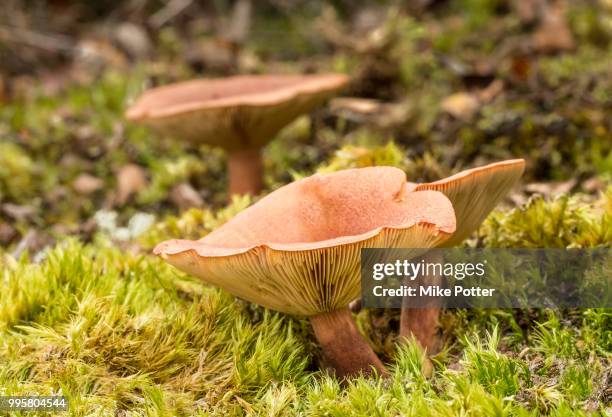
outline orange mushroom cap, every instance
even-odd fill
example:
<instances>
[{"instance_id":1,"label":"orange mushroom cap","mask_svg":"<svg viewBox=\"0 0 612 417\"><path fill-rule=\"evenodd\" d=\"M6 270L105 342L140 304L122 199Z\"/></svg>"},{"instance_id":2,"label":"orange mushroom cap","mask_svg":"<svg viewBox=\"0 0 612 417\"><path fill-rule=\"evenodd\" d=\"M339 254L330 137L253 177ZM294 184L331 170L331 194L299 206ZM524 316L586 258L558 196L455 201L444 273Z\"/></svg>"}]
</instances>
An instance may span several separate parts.
<instances>
[{"instance_id":1,"label":"orange mushroom cap","mask_svg":"<svg viewBox=\"0 0 612 417\"><path fill-rule=\"evenodd\" d=\"M455 230L455 217L450 200L438 191L409 192L405 172L393 167L372 167L340 171L329 174L317 174L282 187L239 214L217 230L197 241L173 240L159 244L153 251L178 268L245 299L282 312L309 316L346 307L350 301L359 296L360 286L360 249L371 247L399 247L414 248L415 256L447 240Z\"/></svg>"},{"instance_id":2,"label":"orange mushroom cap","mask_svg":"<svg viewBox=\"0 0 612 417\"><path fill-rule=\"evenodd\" d=\"M318 75L247 75L216 79L204 79L177 83L152 89L144 93L126 113L128 119L148 124L162 132L195 143L204 143L221 147L229 151L245 148L258 148L264 146L281 129L297 117L314 109L347 84L348 76L340 74L322 74Z\"/></svg>"},{"instance_id":3,"label":"orange mushroom cap","mask_svg":"<svg viewBox=\"0 0 612 417\"><path fill-rule=\"evenodd\" d=\"M466 170L441 180L430 183L418 184L410 184L410 189L417 191L432 190L444 193L451 201L455 212L457 229L451 238L442 243L445 248L457 245L467 238L477 229L487 216L518 182L525 169L525 162L522 158L494 163L484 166Z\"/></svg>"}]
</instances>

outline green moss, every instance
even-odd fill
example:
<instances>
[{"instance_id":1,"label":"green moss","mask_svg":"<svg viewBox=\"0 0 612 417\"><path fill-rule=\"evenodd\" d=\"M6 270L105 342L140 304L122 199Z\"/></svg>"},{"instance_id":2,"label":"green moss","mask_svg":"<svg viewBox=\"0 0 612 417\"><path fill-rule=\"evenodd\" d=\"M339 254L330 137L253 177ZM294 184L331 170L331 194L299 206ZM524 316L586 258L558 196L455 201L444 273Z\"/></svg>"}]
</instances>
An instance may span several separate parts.
<instances>
[{"instance_id":1,"label":"green moss","mask_svg":"<svg viewBox=\"0 0 612 417\"><path fill-rule=\"evenodd\" d=\"M25 151L19 146L9 142L0 142L0 200L11 200L21 202L33 197L32 186L36 179L37 171L34 162Z\"/></svg>"},{"instance_id":2,"label":"green moss","mask_svg":"<svg viewBox=\"0 0 612 417\"><path fill-rule=\"evenodd\" d=\"M518 392L522 385L523 380L529 378L529 369L524 363L499 352L499 337L496 327L494 333L488 335L488 339L484 345L478 338L474 341L470 340L466 340L466 347L464 355L463 366L467 369L469 374L472 379L482 385L491 393L504 397L514 395Z\"/></svg>"},{"instance_id":3,"label":"green moss","mask_svg":"<svg viewBox=\"0 0 612 417\"><path fill-rule=\"evenodd\" d=\"M496 212L483 224L483 232L487 246L496 247L522 247L545 248L586 247L609 246L612 241L612 211L609 206L612 199L612 186L597 200L593 202L578 195L574 196L564 195L549 201L541 197L534 197L522 207L514 209L508 212Z\"/></svg>"},{"instance_id":4,"label":"green moss","mask_svg":"<svg viewBox=\"0 0 612 417\"><path fill-rule=\"evenodd\" d=\"M190 209L178 216L169 216L156 224L139 239L140 243L146 248L151 249L157 244L165 240L179 238L196 240L201 238L224 223L251 204L251 197L247 195L243 196L234 196L232 202L226 207L215 212L209 209Z\"/></svg>"},{"instance_id":5,"label":"green moss","mask_svg":"<svg viewBox=\"0 0 612 417\"><path fill-rule=\"evenodd\" d=\"M11 263L4 271L2 289L4 296L0 302L0 332L3 342L0 346L0 356L4 365L0 371L0 384L11 393L22 393L33 390L41 393L61 389L73 402L73 411L77 416L92 412L98 407L118 409L151 409L154 413L189 414L196 399L203 399L201 406L209 409L219 402L231 401L233 395L252 396L273 381L299 380L309 359L303 338L289 319L266 311L254 319L242 304L234 302L233 298L217 289L200 286L197 292L179 293L177 286L184 278L155 258L128 255L115 248L84 247L68 240L52 251L41 265L31 265L25 260Z\"/></svg>"},{"instance_id":6,"label":"green moss","mask_svg":"<svg viewBox=\"0 0 612 417\"><path fill-rule=\"evenodd\" d=\"M327 173L345 169L356 168L360 168L372 166L389 166L402 167L405 163L405 152L393 142L389 142L383 146L365 147L348 145L337 151L332 159L318 168L317 171L323 173Z\"/></svg>"},{"instance_id":7,"label":"green moss","mask_svg":"<svg viewBox=\"0 0 612 417\"><path fill-rule=\"evenodd\" d=\"M150 166L150 170L151 180L149 186L139 194L138 199L139 203L144 204L152 204L167 199L172 186L184 181L188 180L192 177L204 176L207 172L207 166L199 159L193 155L187 155L176 158L163 158L152 160Z\"/></svg>"}]
</instances>

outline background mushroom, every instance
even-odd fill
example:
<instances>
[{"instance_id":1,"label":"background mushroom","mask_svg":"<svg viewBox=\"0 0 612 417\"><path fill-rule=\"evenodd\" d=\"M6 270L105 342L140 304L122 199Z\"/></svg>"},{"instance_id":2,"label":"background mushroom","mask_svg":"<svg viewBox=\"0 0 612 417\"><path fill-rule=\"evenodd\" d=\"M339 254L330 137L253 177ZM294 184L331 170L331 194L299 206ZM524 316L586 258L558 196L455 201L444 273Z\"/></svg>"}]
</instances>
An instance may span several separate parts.
<instances>
[{"instance_id":1,"label":"background mushroom","mask_svg":"<svg viewBox=\"0 0 612 417\"><path fill-rule=\"evenodd\" d=\"M341 377L371 372L372 366L384 375L385 369L371 348L359 333L347 305L360 294L360 249L368 247L392 247L429 248L443 243L455 231L455 218L450 201L442 193L435 191L410 191L403 171L390 167L371 167L315 175L282 187L239 214L220 228L198 241L172 240L159 244L154 252L178 268L247 300L281 312L309 317L325 357ZM415 257L425 249L414 249Z\"/></svg>"},{"instance_id":2,"label":"background mushroom","mask_svg":"<svg viewBox=\"0 0 612 417\"><path fill-rule=\"evenodd\" d=\"M196 144L206 144L223 148L228 155L229 194L259 193L262 187L262 164L260 151L281 129L300 115L310 112L347 84L349 77L339 74L323 74L319 75L255 75L237 76L220 79L206 79L183 82L152 89L144 93L126 113L128 119L150 125L165 134Z\"/></svg>"},{"instance_id":3,"label":"background mushroom","mask_svg":"<svg viewBox=\"0 0 612 417\"><path fill-rule=\"evenodd\" d=\"M473 233L495 207L509 192L516 184L523 173L526 162L522 159L514 159L491 164L463 171L447 178L432 183L416 184L410 184L410 188L416 191L432 190L444 193L452 203L456 218L456 230L450 238L435 246L442 247L450 247L459 244ZM436 335L440 308L423 308L413 309L409 308L409 300L405 298L401 313L400 330L400 336L407 337L414 336L424 348L431 352L436 350L438 339ZM440 277L430 276L428 280L435 280Z\"/></svg>"}]
</instances>

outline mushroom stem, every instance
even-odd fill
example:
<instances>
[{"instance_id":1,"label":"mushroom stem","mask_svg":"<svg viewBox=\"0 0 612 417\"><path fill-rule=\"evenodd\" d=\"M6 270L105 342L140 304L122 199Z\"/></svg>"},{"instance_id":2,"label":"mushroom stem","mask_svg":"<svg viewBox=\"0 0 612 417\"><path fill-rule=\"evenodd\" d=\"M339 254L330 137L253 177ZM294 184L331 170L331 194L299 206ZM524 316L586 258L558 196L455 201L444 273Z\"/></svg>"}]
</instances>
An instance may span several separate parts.
<instances>
[{"instance_id":1,"label":"mushroom stem","mask_svg":"<svg viewBox=\"0 0 612 417\"><path fill-rule=\"evenodd\" d=\"M437 333L438 329L440 308L408 308L404 305L401 310L400 327L400 338L403 340L410 340L413 336L421 346L429 355L437 352L439 341Z\"/></svg>"},{"instance_id":2,"label":"mushroom stem","mask_svg":"<svg viewBox=\"0 0 612 417\"><path fill-rule=\"evenodd\" d=\"M421 305L420 308L411 308L411 299L405 296L402 302L402 306L400 320L400 339L409 340L414 337L421 346L429 354L437 353L439 342L438 334L440 308L441 300L437 299L428 301L427 305ZM438 251L434 250L425 254L423 258L426 262L439 264L443 262L443 258ZM431 285L440 285L442 277L435 273L422 276L422 282ZM411 283L408 278L405 284L410 285Z\"/></svg>"},{"instance_id":3,"label":"mushroom stem","mask_svg":"<svg viewBox=\"0 0 612 417\"><path fill-rule=\"evenodd\" d=\"M356 376L360 374L370 375L375 371L382 376L388 376L386 369L371 347L359 332L349 309L344 308L330 312L322 313L311 317L310 320L316 337L323 351L324 357L335 370L337 376L341 378Z\"/></svg>"},{"instance_id":4,"label":"mushroom stem","mask_svg":"<svg viewBox=\"0 0 612 417\"><path fill-rule=\"evenodd\" d=\"M262 188L262 174L263 170L260 148L247 148L245 149L237 150L229 153L228 160L229 195L238 194L247 194L258 195Z\"/></svg>"}]
</instances>

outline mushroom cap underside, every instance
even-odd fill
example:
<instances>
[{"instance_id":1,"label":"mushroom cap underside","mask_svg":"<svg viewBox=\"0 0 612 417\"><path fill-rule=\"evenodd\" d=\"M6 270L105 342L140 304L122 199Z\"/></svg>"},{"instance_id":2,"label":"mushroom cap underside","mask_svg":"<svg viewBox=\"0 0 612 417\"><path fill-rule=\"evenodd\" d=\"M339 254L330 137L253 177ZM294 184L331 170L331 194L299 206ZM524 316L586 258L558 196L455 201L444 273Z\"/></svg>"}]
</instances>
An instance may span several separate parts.
<instances>
[{"instance_id":1,"label":"mushroom cap underside","mask_svg":"<svg viewBox=\"0 0 612 417\"><path fill-rule=\"evenodd\" d=\"M308 113L322 104L337 91L346 85L348 78L341 74L323 74L321 75L286 75L240 76L218 79L189 81L152 89L144 93L126 113L128 119L148 124L161 132L192 143L219 146L229 151L249 147L261 147L274 137L278 131L302 114Z\"/></svg>"},{"instance_id":2,"label":"mushroom cap underside","mask_svg":"<svg viewBox=\"0 0 612 417\"><path fill-rule=\"evenodd\" d=\"M405 174L399 169L388 167L373 167L342 171L325 175L316 175L282 187L239 214L220 228L198 241L173 240L162 243L155 248L155 253L180 269L245 299L282 312L307 316L344 307L360 293L360 249L371 247L413 248L416 256L448 239L455 229L455 218L451 203L443 194L435 191L407 192Z\"/></svg>"},{"instance_id":3,"label":"mushroom cap underside","mask_svg":"<svg viewBox=\"0 0 612 417\"><path fill-rule=\"evenodd\" d=\"M513 159L499 162L463 171L447 178L432 183L414 184L408 186L415 191L433 190L441 192L449 198L454 208L456 219L456 230L451 238L441 244L445 247L450 247L458 244L468 237L478 228L488 215L518 182L525 169L525 161L521 159Z\"/></svg>"}]
</instances>

